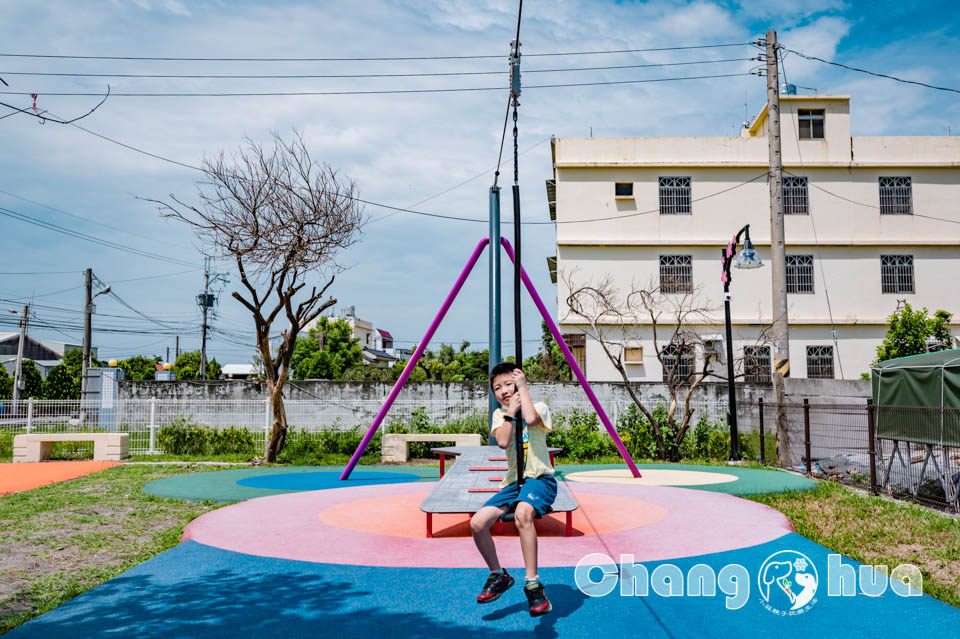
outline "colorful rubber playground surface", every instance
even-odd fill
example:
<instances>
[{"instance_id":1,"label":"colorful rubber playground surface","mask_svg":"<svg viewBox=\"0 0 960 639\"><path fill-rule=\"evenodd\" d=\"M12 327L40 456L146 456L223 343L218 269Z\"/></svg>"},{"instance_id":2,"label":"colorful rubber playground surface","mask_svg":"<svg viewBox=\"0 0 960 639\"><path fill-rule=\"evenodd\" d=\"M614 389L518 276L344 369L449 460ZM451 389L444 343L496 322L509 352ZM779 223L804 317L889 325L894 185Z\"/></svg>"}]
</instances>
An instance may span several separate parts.
<instances>
[{"instance_id":1,"label":"colorful rubber playground surface","mask_svg":"<svg viewBox=\"0 0 960 639\"><path fill-rule=\"evenodd\" d=\"M437 481L437 468L358 467L348 481L339 481L339 467L259 468L190 474L158 480L144 487L149 493L171 497L236 502L200 516L186 527L182 543L9 633L9 637L192 637L285 636L463 637L465 633L531 632L536 636L744 637L792 633L852 637L933 634L955 637L960 611L929 596L902 597L889 589L880 596L828 597L828 549L799 536L782 513L740 496L812 488L814 482L788 473L730 467L643 465L640 481L611 466L558 466L558 475L580 505L573 515L573 536L564 536L564 520L554 513L539 522L540 575L555 610L540 619L529 618L521 588L516 585L497 601L480 607L474 600L487 574L470 536L466 514L434 515L433 538L426 538L420 505ZM588 596L576 584L576 564L589 555L619 559L632 554L635 580L623 579L607 596ZM793 583L782 579L777 589L759 577L777 552L805 559ZM516 532L509 523L495 539L503 565L517 578L524 574ZM698 597L690 589L693 574L714 574L715 589L707 578ZM603 560L579 575L596 584L604 580ZM620 596L620 584L649 588L640 596ZM818 585L803 580L807 561L816 569ZM746 572L746 579L729 578L734 564ZM810 601L797 613L790 610L793 601Z\"/></svg>"}]
</instances>

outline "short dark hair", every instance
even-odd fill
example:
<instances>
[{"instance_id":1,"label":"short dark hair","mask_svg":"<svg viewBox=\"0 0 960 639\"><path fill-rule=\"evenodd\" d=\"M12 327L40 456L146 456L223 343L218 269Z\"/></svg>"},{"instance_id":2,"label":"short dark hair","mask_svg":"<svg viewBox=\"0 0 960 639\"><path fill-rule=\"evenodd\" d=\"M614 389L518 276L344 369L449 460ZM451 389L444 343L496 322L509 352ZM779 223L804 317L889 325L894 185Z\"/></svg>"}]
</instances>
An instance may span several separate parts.
<instances>
[{"instance_id":1,"label":"short dark hair","mask_svg":"<svg viewBox=\"0 0 960 639\"><path fill-rule=\"evenodd\" d=\"M506 373L510 373L514 370L521 369L522 368L513 362L504 361L497 364L490 370L490 377L489 377L491 388L493 387L493 382L496 377Z\"/></svg>"}]
</instances>

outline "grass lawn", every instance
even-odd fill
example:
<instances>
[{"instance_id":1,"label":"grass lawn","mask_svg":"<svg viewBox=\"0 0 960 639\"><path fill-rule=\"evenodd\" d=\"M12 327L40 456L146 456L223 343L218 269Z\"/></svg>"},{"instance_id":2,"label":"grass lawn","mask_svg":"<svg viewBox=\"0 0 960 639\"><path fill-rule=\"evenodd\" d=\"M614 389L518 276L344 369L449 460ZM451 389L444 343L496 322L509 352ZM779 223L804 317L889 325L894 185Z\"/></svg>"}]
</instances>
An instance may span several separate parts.
<instances>
[{"instance_id":1,"label":"grass lawn","mask_svg":"<svg viewBox=\"0 0 960 639\"><path fill-rule=\"evenodd\" d=\"M140 490L145 483L161 477L223 469L215 466L185 464L120 466L89 476L0 498L0 634L178 544L184 525L200 515L219 506L210 502L190 502L147 495ZM780 510L790 518L801 535L859 561L894 566L903 562L917 565L923 573L924 592L960 608L960 520L918 507L864 495L834 483L822 482L814 492L751 498ZM347 462L338 456L322 462L333 464Z\"/></svg>"},{"instance_id":2,"label":"grass lawn","mask_svg":"<svg viewBox=\"0 0 960 639\"><path fill-rule=\"evenodd\" d=\"M140 491L144 484L156 478L218 468L177 465L164 466L119 466L88 476L0 498L0 634L116 576L134 566L178 544L184 527L189 521L218 506L211 502L198 503L152 496Z\"/></svg>"}]
</instances>

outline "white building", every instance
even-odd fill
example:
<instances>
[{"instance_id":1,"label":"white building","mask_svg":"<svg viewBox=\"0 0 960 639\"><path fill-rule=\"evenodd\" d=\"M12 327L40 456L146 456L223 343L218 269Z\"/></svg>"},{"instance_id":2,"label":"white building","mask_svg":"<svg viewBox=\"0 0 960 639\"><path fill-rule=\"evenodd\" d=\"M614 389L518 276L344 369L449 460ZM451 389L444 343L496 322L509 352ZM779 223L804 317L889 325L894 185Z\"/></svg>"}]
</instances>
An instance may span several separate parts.
<instances>
[{"instance_id":1,"label":"white building","mask_svg":"<svg viewBox=\"0 0 960 639\"><path fill-rule=\"evenodd\" d=\"M851 137L849 95L781 95L781 115L791 372L792 377L830 377L856 379L867 370L886 331L886 319L901 303L960 313L960 137ZM768 169L767 106L737 137L693 138L554 139L552 145L554 177L546 183L551 212L556 221L557 255L550 267L558 272L558 306L562 333L585 334L586 326L569 312L567 278L581 284L608 276L622 292L634 281L661 283L666 276L677 291L698 290L714 310L695 330L719 338L724 332L721 250L743 225L750 224L750 237L767 266L756 270L733 270L731 307L735 358L743 357L743 348L756 346L763 326L771 324L770 209L766 173ZM663 372L650 341L649 321L640 316L628 370L631 380L661 381ZM591 380L621 379L594 340L580 337L585 347L577 348ZM759 365L769 361L769 346L761 347Z\"/></svg>"}]
</instances>

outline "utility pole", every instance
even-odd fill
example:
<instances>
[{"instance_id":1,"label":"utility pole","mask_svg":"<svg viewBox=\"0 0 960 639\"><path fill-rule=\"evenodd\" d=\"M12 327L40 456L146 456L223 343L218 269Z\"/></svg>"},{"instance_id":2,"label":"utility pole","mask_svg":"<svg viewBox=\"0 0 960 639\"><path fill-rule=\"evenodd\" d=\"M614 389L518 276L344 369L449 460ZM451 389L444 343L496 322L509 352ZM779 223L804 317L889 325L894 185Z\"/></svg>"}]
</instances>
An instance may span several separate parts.
<instances>
[{"instance_id":1,"label":"utility pole","mask_svg":"<svg viewBox=\"0 0 960 639\"><path fill-rule=\"evenodd\" d=\"M777 405L777 463L782 466L788 466L790 461L788 424L785 406L785 379L790 373L788 315L785 268L785 249L782 189L782 167L777 38L775 30L766 32L766 66L768 107L767 120L767 129L769 149L769 167L768 180L770 200L771 230L772 306L773 358L773 382Z\"/></svg>"},{"instance_id":2,"label":"utility pole","mask_svg":"<svg viewBox=\"0 0 960 639\"><path fill-rule=\"evenodd\" d=\"M208 293L209 285L209 257L205 261L204 284L204 292L197 298L202 309L202 323L201 346L200 369L200 380L206 380L206 348L208 311L212 303L212 296Z\"/></svg>"},{"instance_id":3,"label":"utility pole","mask_svg":"<svg viewBox=\"0 0 960 639\"><path fill-rule=\"evenodd\" d=\"M175 361L179 358L180 352L180 345L179 347L180 340L179 335L176 336L175 347Z\"/></svg>"},{"instance_id":4,"label":"utility pole","mask_svg":"<svg viewBox=\"0 0 960 639\"><path fill-rule=\"evenodd\" d=\"M87 385L87 371L91 363L91 347L92 329L91 325L92 303L92 287L93 281L92 268L85 269L85 292L83 312L83 342L82 347L83 355L81 373L81 400L86 399Z\"/></svg>"},{"instance_id":5,"label":"utility pole","mask_svg":"<svg viewBox=\"0 0 960 639\"><path fill-rule=\"evenodd\" d=\"M24 346L26 335L27 322L29 311L29 305L25 305L22 310L22 314L19 323L20 330L18 344L13 392L12 398L15 412L17 410L22 376L22 365Z\"/></svg>"}]
</instances>

